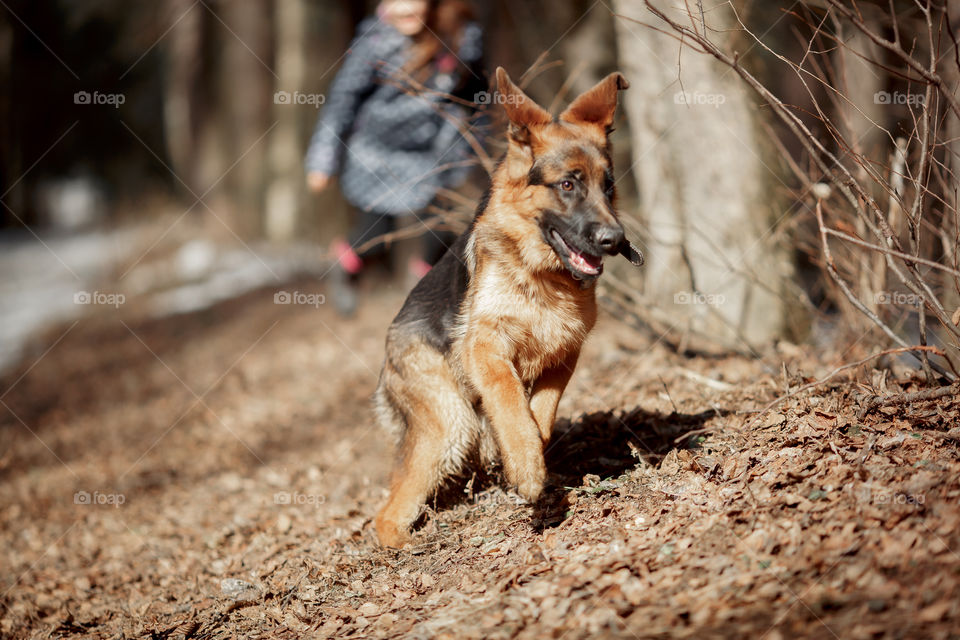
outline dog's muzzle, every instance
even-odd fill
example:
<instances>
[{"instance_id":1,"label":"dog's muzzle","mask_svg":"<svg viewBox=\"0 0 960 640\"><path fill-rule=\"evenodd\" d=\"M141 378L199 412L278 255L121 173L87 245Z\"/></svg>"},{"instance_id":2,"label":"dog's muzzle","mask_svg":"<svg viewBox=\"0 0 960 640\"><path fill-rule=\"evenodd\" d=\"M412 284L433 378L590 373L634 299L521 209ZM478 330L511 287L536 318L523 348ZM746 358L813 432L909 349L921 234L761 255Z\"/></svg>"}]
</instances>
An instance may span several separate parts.
<instances>
[{"instance_id":1,"label":"dog's muzzle","mask_svg":"<svg viewBox=\"0 0 960 640\"><path fill-rule=\"evenodd\" d=\"M625 237L623 229L619 226L614 226L598 225L593 231L591 240L598 250L609 255L615 255L621 252L622 245L625 243Z\"/></svg>"}]
</instances>

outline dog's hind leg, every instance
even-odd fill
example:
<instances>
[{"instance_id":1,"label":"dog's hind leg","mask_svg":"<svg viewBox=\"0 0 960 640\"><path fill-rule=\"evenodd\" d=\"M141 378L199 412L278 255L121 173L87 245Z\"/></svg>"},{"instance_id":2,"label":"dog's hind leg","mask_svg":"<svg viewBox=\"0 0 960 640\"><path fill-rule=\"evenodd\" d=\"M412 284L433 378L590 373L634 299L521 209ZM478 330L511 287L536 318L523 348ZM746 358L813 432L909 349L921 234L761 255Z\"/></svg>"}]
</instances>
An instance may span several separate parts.
<instances>
[{"instance_id":1,"label":"dog's hind leg","mask_svg":"<svg viewBox=\"0 0 960 640\"><path fill-rule=\"evenodd\" d=\"M410 539L409 529L419 516L427 499L432 495L445 477L457 473L471 448L476 445L480 423L473 407L465 397L448 365L441 354L426 347L420 347L414 358L404 357L402 378L397 372L385 377L378 393L380 403L385 396L389 397L396 415L404 422L401 439L398 463L394 471L388 501L376 518L375 525L380 543L388 547L400 547Z\"/></svg>"}]
</instances>

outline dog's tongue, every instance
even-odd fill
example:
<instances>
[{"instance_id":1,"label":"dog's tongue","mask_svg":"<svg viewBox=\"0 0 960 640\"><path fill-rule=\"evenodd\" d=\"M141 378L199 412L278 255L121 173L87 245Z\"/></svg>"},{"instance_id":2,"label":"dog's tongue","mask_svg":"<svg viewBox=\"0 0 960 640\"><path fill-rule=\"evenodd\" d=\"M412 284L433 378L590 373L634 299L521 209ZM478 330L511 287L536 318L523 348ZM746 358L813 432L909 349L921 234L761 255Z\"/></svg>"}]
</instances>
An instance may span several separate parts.
<instances>
[{"instance_id":1,"label":"dog's tongue","mask_svg":"<svg viewBox=\"0 0 960 640\"><path fill-rule=\"evenodd\" d=\"M598 274L602 265L602 257L596 257L579 253L571 248L570 253L570 261L573 266L580 271L589 275L594 275Z\"/></svg>"}]
</instances>

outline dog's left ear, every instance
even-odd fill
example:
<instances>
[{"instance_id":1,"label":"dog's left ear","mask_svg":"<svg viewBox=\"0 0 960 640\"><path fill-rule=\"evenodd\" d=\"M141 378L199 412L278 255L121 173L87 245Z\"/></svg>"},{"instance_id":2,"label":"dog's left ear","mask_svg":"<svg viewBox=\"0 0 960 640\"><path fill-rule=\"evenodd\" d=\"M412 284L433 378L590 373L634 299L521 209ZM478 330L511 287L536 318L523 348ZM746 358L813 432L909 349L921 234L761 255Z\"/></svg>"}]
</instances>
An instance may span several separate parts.
<instances>
[{"instance_id":1,"label":"dog's left ear","mask_svg":"<svg viewBox=\"0 0 960 640\"><path fill-rule=\"evenodd\" d=\"M573 123L594 124L608 131L613 124L614 116L618 101L618 91L628 89L629 84L622 74L616 72L609 75L592 88L579 96L560 116L561 120Z\"/></svg>"},{"instance_id":2,"label":"dog's left ear","mask_svg":"<svg viewBox=\"0 0 960 640\"><path fill-rule=\"evenodd\" d=\"M536 129L552 122L552 116L514 84L503 67L497 67L496 74L499 94L510 123L508 133L511 140L523 146L529 146Z\"/></svg>"}]
</instances>

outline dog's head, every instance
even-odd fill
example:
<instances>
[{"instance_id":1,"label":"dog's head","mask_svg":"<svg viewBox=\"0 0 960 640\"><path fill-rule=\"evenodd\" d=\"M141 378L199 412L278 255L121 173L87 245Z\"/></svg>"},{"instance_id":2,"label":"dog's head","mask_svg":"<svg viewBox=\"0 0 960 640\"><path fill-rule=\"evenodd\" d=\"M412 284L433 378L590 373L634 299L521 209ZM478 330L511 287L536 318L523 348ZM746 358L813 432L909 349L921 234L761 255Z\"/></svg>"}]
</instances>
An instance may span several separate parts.
<instances>
[{"instance_id":1,"label":"dog's head","mask_svg":"<svg viewBox=\"0 0 960 640\"><path fill-rule=\"evenodd\" d=\"M513 209L524 213L524 226L535 225L537 231L522 248L525 258L557 271L566 271L575 279L587 284L595 280L602 272L604 255L622 254L636 264L642 264L642 257L626 239L615 209L616 193L609 138L617 104L618 92L629 87L626 80L620 73L613 73L574 100L558 118L554 118L513 83L503 68L497 68L499 100L504 105L509 121L509 147L502 169L514 198Z\"/></svg>"}]
</instances>

